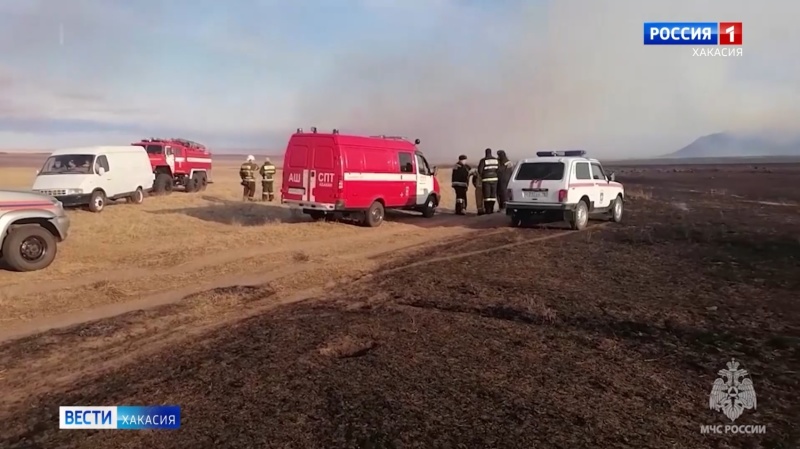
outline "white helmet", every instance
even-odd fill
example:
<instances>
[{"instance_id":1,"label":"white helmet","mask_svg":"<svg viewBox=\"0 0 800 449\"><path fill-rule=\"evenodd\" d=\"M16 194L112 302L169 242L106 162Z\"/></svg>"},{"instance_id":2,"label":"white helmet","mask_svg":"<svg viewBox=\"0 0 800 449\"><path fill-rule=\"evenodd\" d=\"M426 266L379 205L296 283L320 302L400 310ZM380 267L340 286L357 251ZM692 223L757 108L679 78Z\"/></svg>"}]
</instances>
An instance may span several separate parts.
<instances>
[{"instance_id":1,"label":"white helmet","mask_svg":"<svg viewBox=\"0 0 800 449\"><path fill-rule=\"evenodd\" d=\"M249 162L254 161L255 161L255 157L252 155L248 155L246 160Z\"/></svg>"}]
</instances>

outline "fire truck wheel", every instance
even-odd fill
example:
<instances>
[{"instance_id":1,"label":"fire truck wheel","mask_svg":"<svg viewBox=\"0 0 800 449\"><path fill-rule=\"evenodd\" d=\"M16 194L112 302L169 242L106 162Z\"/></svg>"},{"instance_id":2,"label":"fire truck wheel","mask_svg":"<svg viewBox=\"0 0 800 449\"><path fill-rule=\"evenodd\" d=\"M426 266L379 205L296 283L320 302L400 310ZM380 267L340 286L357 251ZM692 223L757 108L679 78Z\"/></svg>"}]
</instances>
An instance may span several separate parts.
<instances>
[{"instance_id":1,"label":"fire truck wheel","mask_svg":"<svg viewBox=\"0 0 800 449\"><path fill-rule=\"evenodd\" d=\"M185 183L185 190L187 193L191 193L197 191L197 186L196 179L193 175L192 177L187 179Z\"/></svg>"},{"instance_id":2,"label":"fire truck wheel","mask_svg":"<svg viewBox=\"0 0 800 449\"><path fill-rule=\"evenodd\" d=\"M206 190L207 184L208 184L207 175L206 173L201 173L199 174L199 178L198 191L202 191Z\"/></svg>"},{"instance_id":3,"label":"fire truck wheel","mask_svg":"<svg viewBox=\"0 0 800 449\"><path fill-rule=\"evenodd\" d=\"M364 224L369 227L378 227L383 222L385 211L384 206L379 202L375 200L369 208L365 213Z\"/></svg>"},{"instance_id":4,"label":"fire truck wheel","mask_svg":"<svg viewBox=\"0 0 800 449\"><path fill-rule=\"evenodd\" d=\"M97 213L101 212L104 208L107 200L105 195L102 190L94 190L91 195L88 207L91 212Z\"/></svg>"},{"instance_id":5,"label":"fire truck wheel","mask_svg":"<svg viewBox=\"0 0 800 449\"><path fill-rule=\"evenodd\" d=\"M161 173L156 176L153 187L153 192L158 195L159 194L169 194L172 190L172 179L170 175L165 173Z\"/></svg>"}]
</instances>

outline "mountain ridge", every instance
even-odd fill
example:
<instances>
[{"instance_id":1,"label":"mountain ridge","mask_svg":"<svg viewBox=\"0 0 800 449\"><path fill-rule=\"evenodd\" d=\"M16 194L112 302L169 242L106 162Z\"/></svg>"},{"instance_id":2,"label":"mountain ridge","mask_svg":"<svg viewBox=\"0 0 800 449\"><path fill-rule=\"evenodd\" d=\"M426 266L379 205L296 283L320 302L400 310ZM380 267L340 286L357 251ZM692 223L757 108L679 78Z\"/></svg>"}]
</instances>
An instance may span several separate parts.
<instances>
[{"instance_id":1,"label":"mountain ridge","mask_svg":"<svg viewBox=\"0 0 800 449\"><path fill-rule=\"evenodd\" d=\"M774 135L738 134L727 132L718 132L697 138L691 143L675 152L662 156L666 158L707 158L730 157L757 157L780 156L800 156L800 136L789 139L781 139Z\"/></svg>"}]
</instances>

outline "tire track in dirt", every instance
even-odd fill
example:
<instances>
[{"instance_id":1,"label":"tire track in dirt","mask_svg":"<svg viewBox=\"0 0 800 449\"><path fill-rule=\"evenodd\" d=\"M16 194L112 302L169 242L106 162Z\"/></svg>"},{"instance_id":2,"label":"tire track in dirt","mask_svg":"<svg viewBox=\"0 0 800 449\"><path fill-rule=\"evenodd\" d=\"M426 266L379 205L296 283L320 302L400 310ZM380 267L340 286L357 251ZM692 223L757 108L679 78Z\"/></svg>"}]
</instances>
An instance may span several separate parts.
<instances>
[{"instance_id":1,"label":"tire track in dirt","mask_svg":"<svg viewBox=\"0 0 800 449\"><path fill-rule=\"evenodd\" d=\"M487 216L464 222L461 217L443 214L419 223L408 224L407 220L400 219L397 223L415 227L411 229L404 227L400 229L380 228L369 230L362 234L334 239L327 239L321 243L317 241L292 242L282 245L267 247L237 248L200 257L189 262L171 266L162 270L139 268L129 268L122 270L112 270L79 277L73 280L66 280L35 284L21 284L0 288L0 295L10 297L45 293L87 286L97 282L106 281L116 282L129 281L156 275L172 275L199 270L248 258L266 256L289 251L316 251L322 248L332 249L340 245L357 246L360 242L374 238L386 238L401 237L407 234L416 234L440 227L451 227L454 233L468 233L476 230L469 227L476 225L488 228L498 224L495 216Z\"/></svg>"},{"instance_id":2,"label":"tire track in dirt","mask_svg":"<svg viewBox=\"0 0 800 449\"><path fill-rule=\"evenodd\" d=\"M390 237L405 237L403 242L392 244L369 245L364 235L354 239L342 239L337 241L337 245L345 245L348 251L319 262L289 264L277 270L273 270L269 272L232 277L228 275L204 283L185 286L148 295L136 300L99 306L88 309L39 318L31 321L5 327L0 332L0 343L56 329L104 319L134 311L149 309L177 302L188 296L216 289L237 286L254 286L266 284L287 277L323 269L332 265L350 260L374 259L386 255L398 255L432 242L473 233L479 238L511 231L511 227L484 231L453 227L429 234L418 230L388 233L377 237L383 239ZM284 251L298 250L296 246ZM303 247L313 245L304 242ZM366 237L376 237L373 233Z\"/></svg>"},{"instance_id":3,"label":"tire track in dirt","mask_svg":"<svg viewBox=\"0 0 800 449\"><path fill-rule=\"evenodd\" d=\"M608 225L608 223L600 223L602 224L591 225L580 231L564 231L559 233L525 239L520 241L483 249L470 251L447 256L430 258L381 271L373 273L362 278L358 281L366 280L374 277L381 276L423 265L469 257L475 255L506 249L531 243L544 241L564 237L582 232L593 230L598 230Z\"/></svg>"}]
</instances>

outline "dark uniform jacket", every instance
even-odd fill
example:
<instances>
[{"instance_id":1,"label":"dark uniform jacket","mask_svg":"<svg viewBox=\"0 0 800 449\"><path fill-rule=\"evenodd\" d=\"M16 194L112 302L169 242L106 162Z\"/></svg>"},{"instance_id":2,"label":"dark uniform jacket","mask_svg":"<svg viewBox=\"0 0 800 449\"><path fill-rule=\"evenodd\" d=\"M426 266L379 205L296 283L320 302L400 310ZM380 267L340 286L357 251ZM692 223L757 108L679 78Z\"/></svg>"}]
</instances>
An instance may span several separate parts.
<instances>
[{"instance_id":1,"label":"dark uniform jacket","mask_svg":"<svg viewBox=\"0 0 800 449\"><path fill-rule=\"evenodd\" d=\"M468 187L469 180L471 167L467 164L457 163L453 168L451 181L452 187Z\"/></svg>"},{"instance_id":2,"label":"dark uniform jacket","mask_svg":"<svg viewBox=\"0 0 800 449\"><path fill-rule=\"evenodd\" d=\"M261 168L260 171L263 181L273 181L273 177L276 172L276 168L274 165L265 163Z\"/></svg>"},{"instance_id":3,"label":"dark uniform jacket","mask_svg":"<svg viewBox=\"0 0 800 449\"><path fill-rule=\"evenodd\" d=\"M256 174L259 170L259 166L254 162L248 161L241 165L240 170L240 176L242 181L249 182L255 182Z\"/></svg>"},{"instance_id":4,"label":"dark uniform jacket","mask_svg":"<svg viewBox=\"0 0 800 449\"><path fill-rule=\"evenodd\" d=\"M498 182L498 176L499 162L497 158L493 157L485 157L480 160L478 167L478 172L481 178L482 182Z\"/></svg>"},{"instance_id":5,"label":"dark uniform jacket","mask_svg":"<svg viewBox=\"0 0 800 449\"><path fill-rule=\"evenodd\" d=\"M499 186L504 189L508 186L513 169L513 164L511 161L507 161L503 164L499 165L498 172Z\"/></svg>"}]
</instances>

